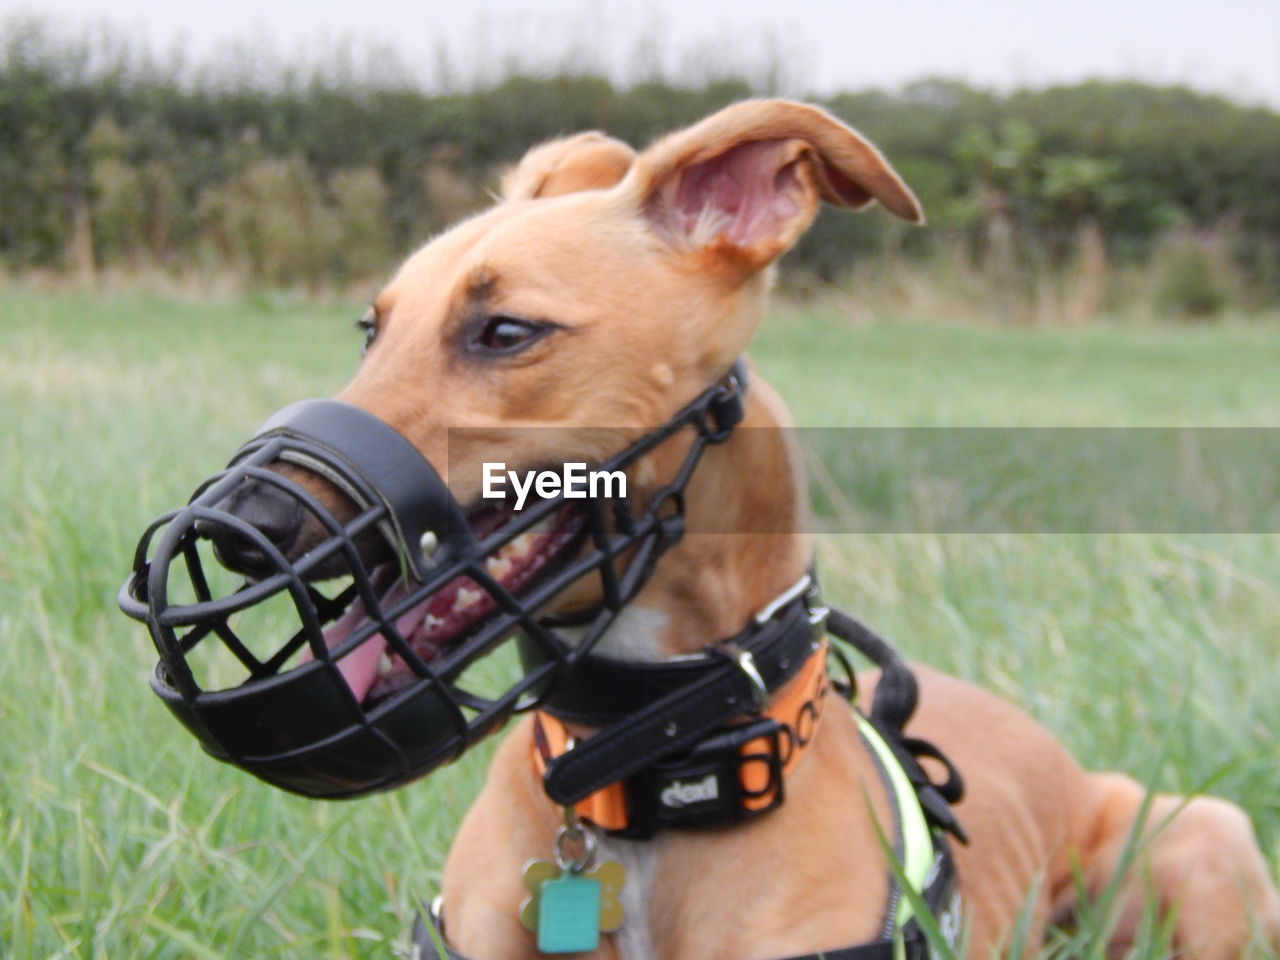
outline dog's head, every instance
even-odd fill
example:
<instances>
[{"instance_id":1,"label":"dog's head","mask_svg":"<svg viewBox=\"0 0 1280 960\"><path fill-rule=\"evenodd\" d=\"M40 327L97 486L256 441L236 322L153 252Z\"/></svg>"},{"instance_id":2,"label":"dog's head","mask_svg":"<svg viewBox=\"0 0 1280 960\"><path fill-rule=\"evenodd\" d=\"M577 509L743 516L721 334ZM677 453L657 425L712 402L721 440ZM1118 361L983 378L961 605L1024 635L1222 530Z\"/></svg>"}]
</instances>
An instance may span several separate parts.
<instances>
[{"instance_id":1,"label":"dog's head","mask_svg":"<svg viewBox=\"0 0 1280 960\"><path fill-rule=\"evenodd\" d=\"M652 428L716 380L745 348L762 316L768 267L796 241L814 218L821 200L856 210L875 200L907 220L921 220L918 202L877 151L857 134L816 108L776 100L740 103L635 155L625 144L589 133L536 148L506 177L502 201L415 252L375 299L368 318L368 350L359 371L341 398L376 414L397 428L443 472L462 502L478 495L479 473L463 478L446 473L459 465L498 460L526 467L539 465L536 451L523 451L512 429L527 426Z\"/></svg>"},{"instance_id":2,"label":"dog's head","mask_svg":"<svg viewBox=\"0 0 1280 960\"><path fill-rule=\"evenodd\" d=\"M694 467L707 444L723 441L731 424L713 422L738 398L726 376L761 322L771 266L810 225L822 200L855 210L876 200L901 218L922 219L914 196L869 143L816 107L757 100L729 108L640 152L596 133L538 146L505 178L501 202L432 241L405 261L364 318L365 355L336 415L296 444L274 432L165 531L163 572L141 550L128 611L150 622L166 664L156 688L209 746L209 730L225 722L243 727L212 749L281 785L311 793L325 751L342 740L345 787L322 775L329 795L350 795L401 782L463 749L468 741L496 726L539 679L530 675L495 701L462 690L455 682L470 664L515 630L539 636L541 656L555 667L571 656L541 618L549 612L586 611L588 637L598 637L673 540ZM631 482L625 509L546 496L521 518L510 501L486 499L487 464L520 473L573 462L620 467ZM178 615L164 606L169 560L181 553L190 567L201 539L213 542L222 566L248 574L251 584L220 605L206 597ZM301 612L301 628L266 656L249 653L226 619L268 595L288 594ZM185 657L209 633L220 636L249 671L249 682L216 702L217 720ZM279 725L265 691L308 712L303 723ZM316 581L355 578L335 599L320 597ZM419 541L449 542L434 571ZM420 731L434 723L453 732L424 742ZM316 727L321 700L336 720ZM272 730L270 752L254 740Z\"/></svg>"}]
</instances>

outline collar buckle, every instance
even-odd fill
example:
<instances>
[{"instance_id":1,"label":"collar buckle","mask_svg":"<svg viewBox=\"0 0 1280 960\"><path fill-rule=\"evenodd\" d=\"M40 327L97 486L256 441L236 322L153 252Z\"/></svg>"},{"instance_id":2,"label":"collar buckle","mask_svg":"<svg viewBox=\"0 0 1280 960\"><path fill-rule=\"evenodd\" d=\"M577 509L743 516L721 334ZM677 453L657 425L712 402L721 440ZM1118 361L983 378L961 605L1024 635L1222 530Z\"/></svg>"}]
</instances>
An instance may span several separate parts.
<instances>
[{"instance_id":1,"label":"collar buckle","mask_svg":"<svg viewBox=\"0 0 1280 960\"><path fill-rule=\"evenodd\" d=\"M808 612L808 620L814 632L815 641L819 641L825 636L827 620L830 613L830 607L824 603L819 586L816 579L811 577L803 594L805 607Z\"/></svg>"},{"instance_id":2,"label":"collar buckle","mask_svg":"<svg viewBox=\"0 0 1280 960\"><path fill-rule=\"evenodd\" d=\"M751 694L754 714L761 714L767 706L770 698L770 693L751 652L731 642L724 642L714 648L718 653L734 662L739 669L747 678L751 685Z\"/></svg>"}]
</instances>

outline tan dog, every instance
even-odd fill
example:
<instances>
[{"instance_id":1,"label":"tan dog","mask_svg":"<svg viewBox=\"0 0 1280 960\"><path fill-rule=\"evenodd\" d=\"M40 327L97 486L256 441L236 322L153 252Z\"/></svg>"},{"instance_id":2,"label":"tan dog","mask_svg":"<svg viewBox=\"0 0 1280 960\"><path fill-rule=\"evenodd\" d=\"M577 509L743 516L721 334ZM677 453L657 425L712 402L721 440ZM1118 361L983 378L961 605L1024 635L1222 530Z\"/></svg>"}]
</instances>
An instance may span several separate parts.
<instances>
[{"instance_id":1,"label":"tan dog","mask_svg":"<svg viewBox=\"0 0 1280 960\"><path fill-rule=\"evenodd\" d=\"M923 219L915 197L872 145L818 109L785 101L737 104L641 153L594 133L537 147L505 180L502 203L431 242L408 260L374 303L372 348L342 398L392 423L432 461L464 503L477 496L481 461L540 467L539 451L513 426L652 427L715 381L745 349L764 314L770 266L809 227L821 200L854 210L876 201L905 221ZM884 823L891 816L871 759L848 712L830 708L779 809L734 829L661 833L651 841L602 840L605 854L628 867L625 926L602 941L598 957L752 960L834 949L875 938L887 892L887 867L864 796ZM1049 734L1017 709L954 679L921 668L922 704L910 730L938 743L965 774L969 793L958 811L973 842L956 850L972 957L988 957L1006 943L1030 894L1032 951L1046 924L1073 912L1077 869L1090 893L1108 885L1143 804L1143 789L1124 775L1086 773ZM761 607L800 577L811 561L809 540L772 531L804 529L806 504L797 455L781 430L745 430L710 451L688 489L688 513L745 536L689 535L661 560L652 579L597 651L634 660L674 657L736 633ZM1280 903L1245 815L1226 801L1160 796L1149 813L1151 826L1170 818L1149 841L1114 940L1117 956L1136 933L1148 883L1162 909L1176 911L1175 939L1183 956L1219 960L1244 956L1249 943L1280 939ZM531 725L526 719L507 738L457 838L443 877L449 946L473 960L512 960L536 956L534 940L517 919L525 861L548 855L562 814L545 795L532 761ZM769 387L754 378L747 399L746 426L788 426L786 410ZM666 453L649 457L631 480L650 488L677 462ZM471 349L474 343L512 347L509 352Z\"/></svg>"}]
</instances>

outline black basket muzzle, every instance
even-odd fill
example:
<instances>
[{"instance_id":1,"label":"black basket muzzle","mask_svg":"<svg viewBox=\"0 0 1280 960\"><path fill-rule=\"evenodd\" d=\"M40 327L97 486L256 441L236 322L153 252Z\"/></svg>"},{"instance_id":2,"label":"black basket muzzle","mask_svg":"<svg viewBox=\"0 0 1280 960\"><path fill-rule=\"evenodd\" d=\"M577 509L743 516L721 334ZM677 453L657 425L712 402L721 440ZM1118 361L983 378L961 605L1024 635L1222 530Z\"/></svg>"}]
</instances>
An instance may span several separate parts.
<instances>
[{"instance_id":1,"label":"black basket muzzle","mask_svg":"<svg viewBox=\"0 0 1280 960\"><path fill-rule=\"evenodd\" d=\"M291 792L317 798L350 798L399 785L457 757L520 710L537 705L578 657L584 656L648 577L658 556L684 533L684 489L706 446L723 441L742 416L743 369L739 366L670 420L599 466L621 471L682 429L694 431L678 473L639 507L627 496L541 499L488 534L477 535L441 476L401 434L370 413L336 401L310 399L283 409L220 471L201 484L187 505L153 521L142 537L118 601L124 613L147 624L160 657L151 687L210 754ZM277 532L234 509L238 492L257 486L305 519L310 533L304 546L285 549ZM549 530L561 552L525 583L505 584L490 562L525 533ZM600 603L578 617L570 635L542 614L564 590L588 577L597 578ZM429 623L447 621L461 604L474 618L436 647L424 642ZM217 545L231 543L256 558L252 577L230 570ZM303 478L316 474L342 495L344 509L331 509ZM510 663L491 654L512 647Z\"/></svg>"}]
</instances>

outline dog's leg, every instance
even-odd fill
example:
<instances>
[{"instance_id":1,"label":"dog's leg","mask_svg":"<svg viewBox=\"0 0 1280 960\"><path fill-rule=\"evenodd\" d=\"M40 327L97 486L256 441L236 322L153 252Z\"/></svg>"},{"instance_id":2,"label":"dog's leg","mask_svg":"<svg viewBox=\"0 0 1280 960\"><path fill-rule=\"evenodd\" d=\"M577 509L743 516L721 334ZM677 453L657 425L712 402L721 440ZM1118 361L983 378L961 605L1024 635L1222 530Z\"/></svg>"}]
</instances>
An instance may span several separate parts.
<instances>
[{"instance_id":1,"label":"dog's leg","mask_svg":"<svg viewBox=\"0 0 1280 960\"><path fill-rule=\"evenodd\" d=\"M1094 806L1087 839L1080 844L1081 868L1086 893L1093 898L1103 893L1122 867L1135 830L1142 832L1133 858L1120 882L1119 920L1109 948L1109 956L1122 957L1135 938L1149 903L1166 916L1172 911L1174 946L1186 960L1233 960L1268 957L1280 949L1280 901L1246 815L1235 805L1217 798L1156 795L1147 809L1145 824L1137 826L1144 809L1145 792L1136 781L1118 774L1093 774L1089 776ZM1070 912L1071 903L1058 904L1062 912Z\"/></svg>"}]
</instances>

